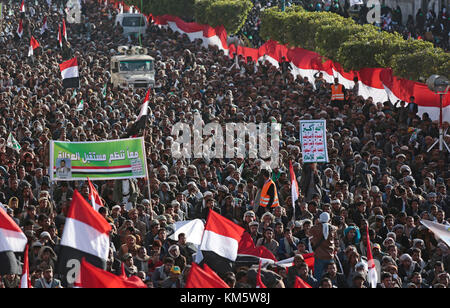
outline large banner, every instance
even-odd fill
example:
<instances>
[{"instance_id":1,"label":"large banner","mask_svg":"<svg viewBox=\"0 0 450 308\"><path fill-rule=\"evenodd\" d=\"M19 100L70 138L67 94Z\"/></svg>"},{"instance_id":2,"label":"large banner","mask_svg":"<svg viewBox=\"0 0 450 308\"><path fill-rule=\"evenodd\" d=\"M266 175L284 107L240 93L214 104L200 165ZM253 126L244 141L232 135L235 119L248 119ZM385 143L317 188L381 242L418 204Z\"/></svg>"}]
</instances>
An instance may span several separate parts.
<instances>
[{"instance_id":1,"label":"large banner","mask_svg":"<svg viewBox=\"0 0 450 308\"><path fill-rule=\"evenodd\" d=\"M300 123L300 138L302 149L303 161L304 163L321 162L328 162L327 142L326 135L326 120L301 120Z\"/></svg>"},{"instance_id":2,"label":"large banner","mask_svg":"<svg viewBox=\"0 0 450 308\"><path fill-rule=\"evenodd\" d=\"M75 142L51 141L50 146L50 170L52 170L50 177L52 181L64 181L85 180L87 177L98 180L105 180L147 177L146 158L144 138L135 138L94 142Z\"/></svg>"}]
</instances>

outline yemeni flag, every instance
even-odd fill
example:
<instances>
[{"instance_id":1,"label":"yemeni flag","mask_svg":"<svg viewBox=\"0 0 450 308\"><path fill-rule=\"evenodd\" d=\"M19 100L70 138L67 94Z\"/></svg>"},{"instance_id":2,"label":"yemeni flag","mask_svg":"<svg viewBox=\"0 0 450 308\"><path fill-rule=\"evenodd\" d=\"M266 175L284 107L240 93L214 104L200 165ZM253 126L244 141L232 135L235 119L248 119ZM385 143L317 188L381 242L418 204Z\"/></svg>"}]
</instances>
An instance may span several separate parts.
<instances>
[{"instance_id":1,"label":"yemeni flag","mask_svg":"<svg viewBox=\"0 0 450 308\"><path fill-rule=\"evenodd\" d=\"M80 272L80 277L79 281L76 285L82 288L146 288L147 286L141 281L139 277L135 276L131 281L125 277L115 275L111 273L94 266L88 262L83 258L81 263ZM140 281L135 282L136 278Z\"/></svg>"},{"instance_id":2,"label":"yemeni flag","mask_svg":"<svg viewBox=\"0 0 450 308\"><path fill-rule=\"evenodd\" d=\"M63 87L66 88L78 88L79 86L79 73L77 60L76 58L72 58L72 59L66 61L61 64L60 65L60 69L63 81Z\"/></svg>"},{"instance_id":3,"label":"yemeni flag","mask_svg":"<svg viewBox=\"0 0 450 308\"><path fill-rule=\"evenodd\" d=\"M59 46L60 46L61 49L63 44L62 43L61 27L62 26L58 25L58 35L57 37Z\"/></svg>"},{"instance_id":4,"label":"yemeni flag","mask_svg":"<svg viewBox=\"0 0 450 308\"><path fill-rule=\"evenodd\" d=\"M15 253L21 253L25 250L27 243L27 238L18 225L14 221L6 212L1 206L0 209L0 275L13 274L20 274L20 267L17 259L16 258Z\"/></svg>"},{"instance_id":5,"label":"yemeni flag","mask_svg":"<svg viewBox=\"0 0 450 308\"><path fill-rule=\"evenodd\" d=\"M231 270L232 263L237 259L239 243L245 230L241 227L212 210L210 210L200 246L199 248L203 256L202 264L208 264L216 273L223 274Z\"/></svg>"},{"instance_id":6,"label":"yemeni flag","mask_svg":"<svg viewBox=\"0 0 450 308\"><path fill-rule=\"evenodd\" d=\"M43 20L43 24L40 32L41 36L47 29L48 31L47 20L47 16L44 16Z\"/></svg>"},{"instance_id":7,"label":"yemeni flag","mask_svg":"<svg viewBox=\"0 0 450 308\"><path fill-rule=\"evenodd\" d=\"M136 122L138 122L141 118L141 117L149 115L148 114L148 108L150 97L150 93L151 89L148 89L145 99L142 105L141 106L140 112L137 118Z\"/></svg>"},{"instance_id":8,"label":"yemeni flag","mask_svg":"<svg viewBox=\"0 0 450 308\"><path fill-rule=\"evenodd\" d=\"M40 46L37 40L32 36L31 35L28 57L33 56L34 52L34 49L39 48L37 47L41 47Z\"/></svg>"},{"instance_id":9,"label":"yemeni flag","mask_svg":"<svg viewBox=\"0 0 450 308\"><path fill-rule=\"evenodd\" d=\"M88 177L89 191L90 189L89 198L93 207L95 211L98 211L100 207L102 207L104 206L99 194L92 183Z\"/></svg>"},{"instance_id":10,"label":"yemeni flag","mask_svg":"<svg viewBox=\"0 0 450 308\"><path fill-rule=\"evenodd\" d=\"M298 200L299 195L299 191L298 184L295 174L292 164L292 161L289 161L290 178L291 182L291 195L293 211L294 211L293 213L292 220L295 220L295 202Z\"/></svg>"},{"instance_id":11,"label":"yemeni flag","mask_svg":"<svg viewBox=\"0 0 450 308\"><path fill-rule=\"evenodd\" d=\"M106 264L109 254L110 247L109 234L111 227L101 214L95 211L92 207L76 189L73 195L71 204L66 219L60 245L60 249L57 268L57 272L62 275L62 281L67 285L74 284L77 280L79 274L80 264L83 257L88 262L97 267L102 269L106 269Z\"/></svg>"},{"instance_id":12,"label":"yemeni flag","mask_svg":"<svg viewBox=\"0 0 450 308\"><path fill-rule=\"evenodd\" d=\"M260 260L258 271L256 278L256 288L267 288L262 281L261 276L261 266L262 262Z\"/></svg>"},{"instance_id":13,"label":"yemeni flag","mask_svg":"<svg viewBox=\"0 0 450 308\"><path fill-rule=\"evenodd\" d=\"M371 246L368 226L366 226L367 249L368 275L368 281L372 288L376 288L378 277L376 267L373 259Z\"/></svg>"},{"instance_id":14,"label":"yemeni flag","mask_svg":"<svg viewBox=\"0 0 450 308\"><path fill-rule=\"evenodd\" d=\"M192 263L192 266L187 279L186 283L185 288L229 288L229 286L212 270L205 264L203 269L198 265L196 263Z\"/></svg>"},{"instance_id":15,"label":"yemeni flag","mask_svg":"<svg viewBox=\"0 0 450 308\"><path fill-rule=\"evenodd\" d=\"M67 43L68 39L67 41L67 35L66 26L65 19L63 19L63 22L62 35Z\"/></svg>"},{"instance_id":16,"label":"yemeni flag","mask_svg":"<svg viewBox=\"0 0 450 308\"><path fill-rule=\"evenodd\" d=\"M28 248L28 244L27 244L25 249L24 256L24 262L22 272L21 280L20 284L20 288L31 288L31 281L29 271L29 267Z\"/></svg>"},{"instance_id":17,"label":"yemeni flag","mask_svg":"<svg viewBox=\"0 0 450 308\"><path fill-rule=\"evenodd\" d=\"M25 13L25 9L24 0L22 0L20 7L20 11L21 13Z\"/></svg>"},{"instance_id":18,"label":"yemeni flag","mask_svg":"<svg viewBox=\"0 0 450 308\"><path fill-rule=\"evenodd\" d=\"M294 288L312 288L311 286L299 277L297 276L295 281Z\"/></svg>"},{"instance_id":19,"label":"yemeni flag","mask_svg":"<svg viewBox=\"0 0 450 308\"><path fill-rule=\"evenodd\" d=\"M22 38L23 32L23 22L21 18L19 21L18 30L17 28L17 33L20 38Z\"/></svg>"}]
</instances>

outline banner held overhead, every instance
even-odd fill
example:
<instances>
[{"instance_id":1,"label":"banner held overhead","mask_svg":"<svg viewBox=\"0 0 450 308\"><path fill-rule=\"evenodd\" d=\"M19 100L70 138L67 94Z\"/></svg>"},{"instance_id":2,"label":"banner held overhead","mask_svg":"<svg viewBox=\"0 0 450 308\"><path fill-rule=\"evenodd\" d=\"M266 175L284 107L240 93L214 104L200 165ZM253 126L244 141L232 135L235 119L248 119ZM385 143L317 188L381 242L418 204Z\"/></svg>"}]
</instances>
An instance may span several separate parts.
<instances>
[{"instance_id":1,"label":"banner held overhead","mask_svg":"<svg viewBox=\"0 0 450 308\"><path fill-rule=\"evenodd\" d=\"M146 165L146 157L144 140L141 136L140 138L133 138L116 140L93 142L75 142L51 141L50 148L50 170L52 170L50 176L52 181L65 181L84 180L88 178L95 180L105 180L148 177Z\"/></svg>"}]
</instances>

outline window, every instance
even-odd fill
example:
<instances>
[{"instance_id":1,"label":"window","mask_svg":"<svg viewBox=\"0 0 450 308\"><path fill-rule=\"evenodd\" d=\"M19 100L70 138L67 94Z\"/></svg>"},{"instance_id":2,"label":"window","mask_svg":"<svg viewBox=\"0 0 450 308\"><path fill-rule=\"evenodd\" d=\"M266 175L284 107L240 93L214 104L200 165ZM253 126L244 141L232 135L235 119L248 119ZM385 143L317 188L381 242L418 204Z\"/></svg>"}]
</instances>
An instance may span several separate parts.
<instances>
[{"instance_id":1,"label":"window","mask_svg":"<svg viewBox=\"0 0 450 308\"><path fill-rule=\"evenodd\" d=\"M148 60L131 60L129 61L121 61L120 64L120 71L149 71L153 70L153 65L152 61Z\"/></svg>"},{"instance_id":2,"label":"window","mask_svg":"<svg viewBox=\"0 0 450 308\"><path fill-rule=\"evenodd\" d=\"M141 16L136 16L134 17L124 17L122 22L122 26L125 27L141 27L145 26L145 19Z\"/></svg>"}]
</instances>

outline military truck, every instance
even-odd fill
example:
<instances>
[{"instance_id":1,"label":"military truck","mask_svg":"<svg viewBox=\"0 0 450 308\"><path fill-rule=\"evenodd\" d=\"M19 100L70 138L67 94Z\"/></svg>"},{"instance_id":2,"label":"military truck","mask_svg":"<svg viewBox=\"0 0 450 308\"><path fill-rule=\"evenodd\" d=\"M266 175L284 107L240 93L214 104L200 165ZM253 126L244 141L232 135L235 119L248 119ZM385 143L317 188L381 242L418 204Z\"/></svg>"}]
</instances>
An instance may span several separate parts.
<instances>
[{"instance_id":1,"label":"military truck","mask_svg":"<svg viewBox=\"0 0 450 308\"><path fill-rule=\"evenodd\" d=\"M148 49L137 46L120 46L118 49L118 55L112 56L111 61L111 82L115 88L129 88L133 90L137 88L145 88L154 87L155 83L155 77L154 58L148 55Z\"/></svg>"}]
</instances>

